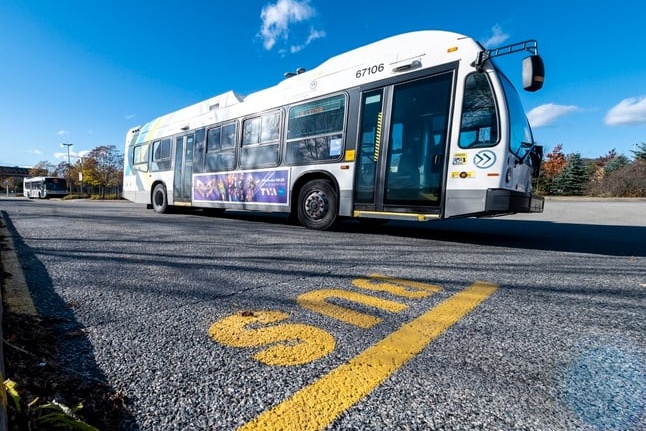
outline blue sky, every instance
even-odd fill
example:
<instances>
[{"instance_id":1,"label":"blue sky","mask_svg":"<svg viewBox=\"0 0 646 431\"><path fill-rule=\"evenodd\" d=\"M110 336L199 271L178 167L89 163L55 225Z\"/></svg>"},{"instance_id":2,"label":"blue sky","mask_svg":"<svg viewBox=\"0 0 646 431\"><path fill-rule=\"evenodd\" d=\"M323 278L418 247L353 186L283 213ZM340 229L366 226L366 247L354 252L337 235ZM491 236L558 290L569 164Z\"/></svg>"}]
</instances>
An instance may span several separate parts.
<instances>
[{"instance_id":1,"label":"blue sky","mask_svg":"<svg viewBox=\"0 0 646 431\"><path fill-rule=\"evenodd\" d=\"M278 83L284 73L300 67L313 68L335 54L399 33L425 29L441 29L466 34L490 47L535 38L546 65L545 88L537 93L521 93L522 100L534 129L535 139L549 150L562 143L564 152L590 157L602 156L613 148L630 157L635 144L646 142L646 62L643 51L646 34L643 30L646 5L618 0L609 5L547 0L542 2L505 1L321 0L167 0L161 1L139 0L2 0L0 8L0 165L30 167L42 160L56 164L67 160L67 148L61 144L70 143L71 162L99 145L116 145L121 150L127 130L159 116L229 90L245 95ZM520 54L498 62L512 80L520 87Z\"/></svg>"}]
</instances>

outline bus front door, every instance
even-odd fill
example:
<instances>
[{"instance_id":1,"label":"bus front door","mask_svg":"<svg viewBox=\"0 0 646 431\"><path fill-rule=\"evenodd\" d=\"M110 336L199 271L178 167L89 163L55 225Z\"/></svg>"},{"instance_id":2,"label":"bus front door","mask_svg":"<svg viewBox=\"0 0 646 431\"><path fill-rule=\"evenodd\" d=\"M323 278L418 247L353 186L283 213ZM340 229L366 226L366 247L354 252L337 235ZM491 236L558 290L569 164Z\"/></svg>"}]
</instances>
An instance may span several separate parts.
<instances>
[{"instance_id":1,"label":"bus front door","mask_svg":"<svg viewBox=\"0 0 646 431\"><path fill-rule=\"evenodd\" d=\"M192 196L193 151L194 141L194 134L181 136L176 138L175 155L174 178L173 197L175 202L191 202Z\"/></svg>"},{"instance_id":2,"label":"bus front door","mask_svg":"<svg viewBox=\"0 0 646 431\"><path fill-rule=\"evenodd\" d=\"M449 118L453 76L451 71L424 78L363 92L362 99L358 155L355 183L355 209L367 211L440 213L442 205L445 165L448 142Z\"/></svg>"}]
</instances>

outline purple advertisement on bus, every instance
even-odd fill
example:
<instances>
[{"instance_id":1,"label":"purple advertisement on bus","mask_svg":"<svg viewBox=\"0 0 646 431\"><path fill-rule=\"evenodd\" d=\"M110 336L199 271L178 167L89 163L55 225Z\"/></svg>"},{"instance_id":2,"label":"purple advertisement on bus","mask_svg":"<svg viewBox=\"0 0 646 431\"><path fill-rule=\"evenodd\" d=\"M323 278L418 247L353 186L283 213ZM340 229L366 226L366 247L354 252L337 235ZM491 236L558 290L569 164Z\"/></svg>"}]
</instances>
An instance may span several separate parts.
<instances>
[{"instance_id":1,"label":"purple advertisement on bus","mask_svg":"<svg viewBox=\"0 0 646 431\"><path fill-rule=\"evenodd\" d=\"M238 202L268 204L287 204L288 198L289 170L282 170L242 171L213 174L198 174L193 177L193 201L224 202Z\"/></svg>"}]
</instances>

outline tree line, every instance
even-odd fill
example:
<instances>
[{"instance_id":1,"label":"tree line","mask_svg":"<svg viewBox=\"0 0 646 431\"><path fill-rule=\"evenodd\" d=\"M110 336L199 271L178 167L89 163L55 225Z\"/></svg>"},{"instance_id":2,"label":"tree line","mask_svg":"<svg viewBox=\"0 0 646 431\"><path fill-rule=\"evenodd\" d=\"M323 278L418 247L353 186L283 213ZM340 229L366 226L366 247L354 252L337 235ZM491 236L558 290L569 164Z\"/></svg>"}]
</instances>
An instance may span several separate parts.
<instances>
[{"instance_id":1,"label":"tree line","mask_svg":"<svg viewBox=\"0 0 646 431\"><path fill-rule=\"evenodd\" d=\"M646 197L646 143L642 142L632 152L634 156L633 161L622 154L618 154L614 149L602 156L595 159L583 159L579 153L567 154L563 153L561 144L557 145L546 156L542 163L538 180L535 187L538 194L549 195L591 196L606 197Z\"/></svg>"}]
</instances>

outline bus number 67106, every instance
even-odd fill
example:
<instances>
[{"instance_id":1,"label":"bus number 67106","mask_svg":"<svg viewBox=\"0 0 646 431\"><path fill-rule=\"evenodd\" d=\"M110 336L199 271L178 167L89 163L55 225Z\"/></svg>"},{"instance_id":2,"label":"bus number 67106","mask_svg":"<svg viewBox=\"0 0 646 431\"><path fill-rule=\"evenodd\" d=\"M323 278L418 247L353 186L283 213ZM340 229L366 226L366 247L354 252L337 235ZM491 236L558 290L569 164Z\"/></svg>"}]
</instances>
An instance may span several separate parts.
<instances>
[{"instance_id":1,"label":"bus number 67106","mask_svg":"<svg viewBox=\"0 0 646 431\"><path fill-rule=\"evenodd\" d=\"M367 75L373 75L384 71L384 65L385 64L381 63L378 65L373 65L373 66L360 69L357 70L355 75L358 79L363 77Z\"/></svg>"}]
</instances>

